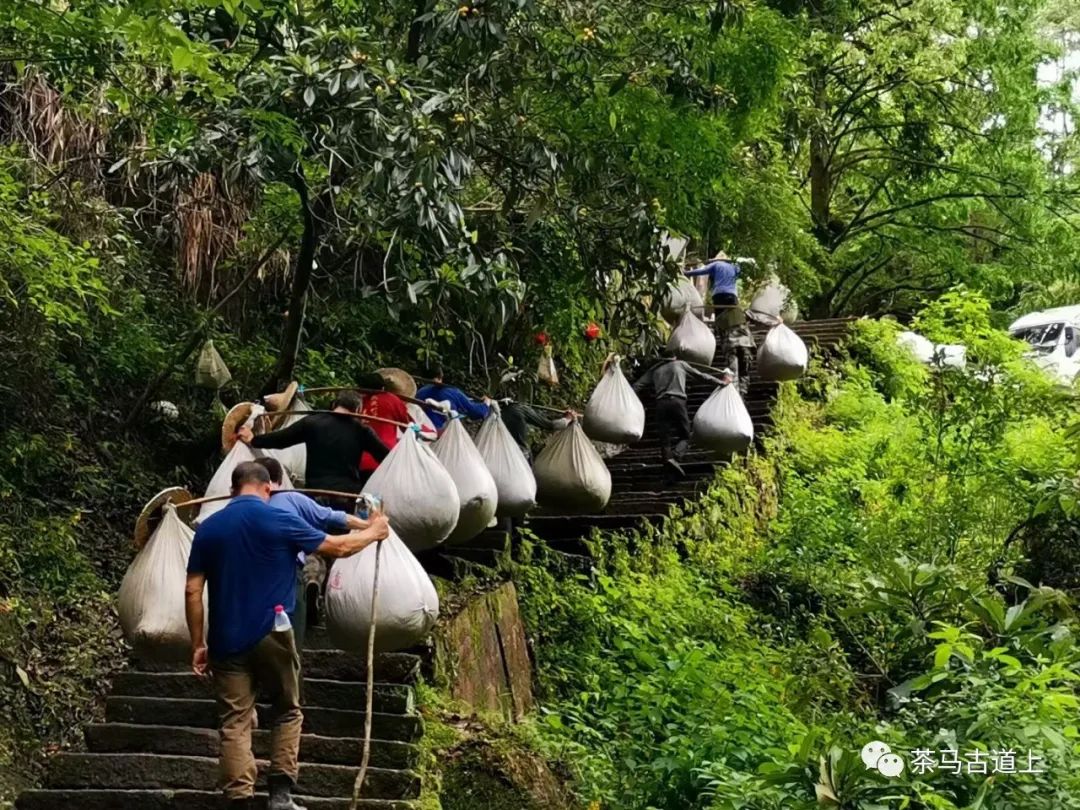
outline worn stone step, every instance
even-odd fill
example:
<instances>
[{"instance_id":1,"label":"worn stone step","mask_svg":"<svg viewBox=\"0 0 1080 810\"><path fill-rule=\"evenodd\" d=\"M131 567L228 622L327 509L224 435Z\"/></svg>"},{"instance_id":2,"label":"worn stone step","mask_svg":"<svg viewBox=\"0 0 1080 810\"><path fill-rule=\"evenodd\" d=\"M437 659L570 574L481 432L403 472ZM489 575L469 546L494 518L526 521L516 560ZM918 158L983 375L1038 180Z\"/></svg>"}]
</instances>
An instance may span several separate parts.
<instances>
[{"instance_id":1,"label":"worn stone step","mask_svg":"<svg viewBox=\"0 0 1080 810\"><path fill-rule=\"evenodd\" d=\"M215 729L114 723L92 724L84 730L88 748L91 753L140 753L216 757L219 752L219 734ZM361 754L363 741L361 737L327 737L305 733L301 739L300 758L302 762L348 765L357 763ZM370 764L374 767L393 769L414 769L419 761L419 748L414 744L397 741L373 739ZM253 751L258 758L269 757L270 731L262 729L253 733Z\"/></svg>"},{"instance_id":2,"label":"worn stone step","mask_svg":"<svg viewBox=\"0 0 1080 810\"><path fill-rule=\"evenodd\" d=\"M640 526L643 522L660 523L666 518L666 509L664 514L651 513L647 514L638 514L634 513L611 515L561 516L538 516L530 520L529 528L542 539L569 539L588 535L594 527L607 531L615 531Z\"/></svg>"},{"instance_id":3,"label":"worn stone step","mask_svg":"<svg viewBox=\"0 0 1080 810\"><path fill-rule=\"evenodd\" d=\"M360 656L335 649L309 649L305 647L302 656L302 668L305 678L347 681L366 681L366 661ZM410 653L383 653L375 657L375 680L380 683L414 684L420 672L420 657ZM190 665L184 662L162 663L135 659L135 669L148 672L190 672Z\"/></svg>"},{"instance_id":4,"label":"worn stone step","mask_svg":"<svg viewBox=\"0 0 1080 810\"><path fill-rule=\"evenodd\" d=\"M217 704L212 700L148 698L120 696L111 696L106 699L106 721L110 722L143 725L157 725L199 728L216 728L218 723ZM364 712L314 707L304 707L303 733L334 737L355 737L363 734ZM412 742L422 735L422 720L417 714L389 714L375 712L373 716L373 736L388 740ZM270 728L273 713L268 705L258 705L258 715L261 728Z\"/></svg>"},{"instance_id":5,"label":"worn stone step","mask_svg":"<svg viewBox=\"0 0 1080 810\"><path fill-rule=\"evenodd\" d=\"M163 790L38 790L23 792L16 802L16 810L220 810L224 806L218 792L167 789ZM348 810L351 799L318 797L295 795L299 804L311 810ZM362 799L358 802L358 810L417 810L419 804L406 800ZM257 794L251 810L267 810L267 794Z\"/></svg>"},{"instance_id":6,"label":"worn stone step","mask_svg":"<svg viewBox=\"0 0 1080 810\"><path fill-rule=\"evenodd\" d=\"M213 695L210 685L190 672L156 673L129 671L118 675L113 679L111 696L152 697L182 699L211 699ZM360 682L305 678L303 686L304 705L314 707L356 709L365 707L366 684ZM411 712L414 706L413 689L405 684L388 684L376 683L373 695L374 711L385 713L398 714Z\"/></svg>"},{"instance_id":7,"label":"worn stone step","mask_svg":"<svg viewBox=\"0 0 1080 810\"><path fill-rule=\"evenodd\" d=\"M181 789L201 791L215 791L219 776L217 758L147 754L107 754L63 753L57 755L50 761L45 786L53 788L121 789ZM338 765L308 764L301 768L297 788L297 794L332 798L350 796L358 768ZM389 799L411 799L420 796L420 777L415 771L368 768L362 793L370 798ZM259 760L260 780L265 781L268 762Z\"/></svg>"}]
</instances>

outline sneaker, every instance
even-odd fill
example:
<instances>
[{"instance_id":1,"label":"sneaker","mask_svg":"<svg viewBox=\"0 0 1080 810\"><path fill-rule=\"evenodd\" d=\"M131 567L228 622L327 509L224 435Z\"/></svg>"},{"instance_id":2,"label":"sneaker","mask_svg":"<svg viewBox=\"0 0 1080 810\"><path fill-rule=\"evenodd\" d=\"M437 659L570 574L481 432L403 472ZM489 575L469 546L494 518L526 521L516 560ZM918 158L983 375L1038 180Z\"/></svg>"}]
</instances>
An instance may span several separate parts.
<instances>
[{"instance_id":1,"label":"sneaker","mask_svg":"<svg viewBox=\"0 0 1080 810\"><path fill-rule=\"evenodd\" d=\"M677 460L672 458L666 460L665 464L680 478L685 478L686 474L685 470Z\"/></svg>"}]
</instances>

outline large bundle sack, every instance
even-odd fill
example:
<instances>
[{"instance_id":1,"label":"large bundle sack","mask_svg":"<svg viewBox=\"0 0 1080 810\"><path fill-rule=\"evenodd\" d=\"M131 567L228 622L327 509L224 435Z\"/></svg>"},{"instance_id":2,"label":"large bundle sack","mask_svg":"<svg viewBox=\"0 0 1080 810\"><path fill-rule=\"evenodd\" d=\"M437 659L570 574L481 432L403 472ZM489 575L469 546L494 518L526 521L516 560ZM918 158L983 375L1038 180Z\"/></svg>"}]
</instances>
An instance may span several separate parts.
<instances>
[{"instance_id":1,"label":"large bundle sack","mask_svg":"<svg viewBox=\"0 0 1080 810\"><path fill-rule=\"evenodd\" d=\"M250 447L243 442L237 441L216 470L203 496L207 498L221 498L231 494L232 478L232 472L240 464L247 461L254 461L256 457ZM207 502L201 505L198 513L193 520L194 525L198 525L226 506L230 501L226 499ZM286 469L283 474L282 488L289 489L293 488L293 483Z\"/></svg>"},{"instance_id":2,"label":"large bundle sack","mask_svg":"<svg viewBox=\"0 0 1080 810\"><path fill-rule=\"evenodd\" d=\"M497 517L523 518L536 504L537 483L527 460L502 421L496 406L482 424L476 436L476 446L495 482L498 493Z\"/></svg>"},{"instance_id":3,"label":"large bundle sack","mask_svg":"<svg viewBox=\"0 0 1080 810\"><path fill-rule=\"evenodd\" d=\"M413 551L422 551L444 542L454 529L458 519L460 505L456 486L450 475L430 449L422 443L415 430L408 430L368 480L365 490L381 497L384 511L407 546Z\"/></svg>"},{"instance_id":4,"label":"large bundle sack","mask_svg":"<svg viewBox=\"0 0 1080 810\"><path fill-rule=\"evenodd\" d=\"M645 420L644 406L623 373L617 356L607 369L588 400L584 413L583 428L587 436L593 440L614 444L630 444L638 441L644 432Z\"/></svg>"},{"instance_id":5,"label":"large bundle sack","mask_svg":"<svg viewBox=\"0 0 1080 810\"><path fill-rule=\"evenodd\" d=\"M375 639L377 652L391 652L411 647L423 641L435 625L439 611L439 600L434 586L422 567L397 534L392 529L390 535L380 543L370 545L358 554L335 561L329 575L325 599L327 626L331 638L337 647L353 653L366 653L371 624L372 595L376 552L378 548L379 560L378 594L375 609Z\"/></svg>"},{"instance_id":6,"label":"large bundle sack","mask_svg":"<svg viewBox=\"0 0 1080 810\"><path fill-rule=\"evenodd\" d=\"M578 422L574 422L552 436L536 459L534 467L538 491L538 498L543 505L557 507L560 511L590 513L603 509L610 498L612 486L611 475L603 460L592 445Z\"/></svg>"},{"instance_id":7,"label":"large bundle sack","mask_svg":"<svg viewBox=\"0 0 1080 810\"><path fill-rule=\"evenodd\" d=\"M419 426L421 430L421 434L423 438L433 440L437 437L438 433L425 408L416 403L410 402L406 404L407 410L413 422Z\"/></svg>"},{"instance_id":8,"label":"large bundle sack","mask_svg":"<svg viewBox=\"0 0 1080 810\"><path fill-rule=\"evenodd\" d=\"M129 567L123 579L118 596L119 619L125 636L141 658L164 661L188 661L191 654L190 637L186 622L184 588L187 575L187 565L194 533L180 518L174 505L169 504L164 507L162 520Z\"/></svg>"},{"instance_id":9,"label":"large bundle sack","mask_svg":"<svg viewBox=\"0 0 1080 810\"><path fill-rule=\"evenodd\" d=\"M760 377L765 380L778 381L789 381L799 378L806 370L808 363L808 351L806 345L798 335L784 324L781 323L771 329L759 348L757 358L757 370Z\"/></svg>"},{"instance_id":10,"label":"large bundle sack","mask_svg":"<svg viewBox=\"0 0 1080 810\"><path fill-rule=\"evenodd\" d=\"M208 339L204 344L197 359L195 381L197 386L217 390L223 387L232 379L231 374L223 359L214 346L213 341Z\"/></svg>"},{"instance_id":11,"label":"large bundle sack","mask_svg":"<svg viewBox=\"0 0 1080 810\"><path fill-rule=\"evenodd\" d=\"M665 319L672 323L678 322L685 312L691 311L700 315L703 311L704 303L701 295L694 284L689 278L683 277L678 280L669 290L662 304L661 313Z\"/></svg>"},{"instance_id":12,"label":"large bundle sack","mask_svg":"<svg viewBox=\"0 0 1080 810\"><path fill-rule=\"evenodd\" d=\"M457 524L446 541L450 543L461 543L470 540L483 531L491 522L495 515L498 499L498 491L494 480L478 450L459 419L451 419L432 448L456 485L460 504Z\"/></svg>"},{"instance_id":13,"label":"large bundle sack","mask_svg":"<svg viewBox=\"0 0 1080 810\"><path fill-rule=\"evenodd\" d=\"M711 366L715 354L716 346L716 339L711 328L689 311L685 311L680 318L667 343L667 347L683 360Z\"/></svg>"},{"instance_id":14,"label":"large bundle sack","mask_svg":"<svg viewBox=\"0 0 1080 810\"><path fill-rule=\"evenodd\" d=\"M694 416L692 438L693 442L717 453L728 454L739 452L747 448L753 440L754 432L752 420L735 385L729 384L716 389L702 405Z\"/></svg>"},{"instance_id":15,"label":"large bundle sack","mask_svg":"<svg viewBox=\"0 0 1080 810\"><path fill-rule=\"evenodd\" d=\"M788 288L780 282L774 274L766 284L759 288L753 298L749 309L753 313L758 313L776 318L782 318L786 321L794 321L798 315L798 307Z\"/></svg>"},{"instance_id":16,"label":"large bundle sack","mask_svg":"<svg viewBox=\"0 0 1080 810\"><path fill-rule=\"evenodd\" d=\"M558 372L553 357L552 346L546 345L543 349L538 365L537 374L539 380L553 387L559 385L559 379Z\"/></svg>"}]
</instances>

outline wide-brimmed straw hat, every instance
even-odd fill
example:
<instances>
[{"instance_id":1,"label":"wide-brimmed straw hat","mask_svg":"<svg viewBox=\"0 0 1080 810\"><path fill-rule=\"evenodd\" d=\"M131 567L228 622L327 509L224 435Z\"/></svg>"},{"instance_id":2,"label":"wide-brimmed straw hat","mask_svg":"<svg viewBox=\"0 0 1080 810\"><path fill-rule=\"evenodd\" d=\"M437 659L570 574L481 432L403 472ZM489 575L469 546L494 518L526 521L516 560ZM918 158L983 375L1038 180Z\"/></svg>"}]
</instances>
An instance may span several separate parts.
<instances>
[{"instance_id":1,"label":"wide-brimmed straw hat","mask_svg":"<svg viewBox=\"0 0 1080 810\"><path fill-rule=\"evenodd\" d=\"M299 389L299 383L295 380L290 382L286 388L281 393L270 394L263 397L263 401L268 411L288 411Z\"/></svg>"},{"instance_id":2,"label":"wide-brimmed straw hat","mask_svg":"<svg viewBox=\"0 0 1080 810\"><path fill-rule=\"evenodd\" d=\"M136 521L133 538L136 549L141 549L146 543L152 534L151 521L160 517L162 511L166 504L182 504L193 500L193 496L186 488L176 486L164 489L146 503Z\"/></svg>"},{"instance_id":3,"label":"wide-brimmed straw hat","mask_svg":"<svg viewBox=\"0 0 1080 810\"><path fill-rule=\"evenodd\" d=\"M712 261L727 261L731 259L726 252L721 250L713 257Z\"/></svg>"},{"instance_id":4,"label":"wide-brimmed straw hat","mask_svg":"<svg viewBox=\"0 0 1080 810\"><path fill-rule=\"evenodd\" d=\"M243 402L232 407L225 416L222 425L221 434L222 450L227 453L233 449L237 439L236 434L238 429L250 418L254 407L253 403Z\"/></svg>"},{"instance_id":5,"label":"wide-brimmed straw hat","mask_svg":"<svg viewBox=\"0 0 1080 810\"><path fill-rule=\"evenodd\" d=\"M375 372L385 380L387 390L392 393L411 398L415 398L417 391L417 385L412 376L402 369L392 367L379 369Z\"/></svg>"}]
</instances>

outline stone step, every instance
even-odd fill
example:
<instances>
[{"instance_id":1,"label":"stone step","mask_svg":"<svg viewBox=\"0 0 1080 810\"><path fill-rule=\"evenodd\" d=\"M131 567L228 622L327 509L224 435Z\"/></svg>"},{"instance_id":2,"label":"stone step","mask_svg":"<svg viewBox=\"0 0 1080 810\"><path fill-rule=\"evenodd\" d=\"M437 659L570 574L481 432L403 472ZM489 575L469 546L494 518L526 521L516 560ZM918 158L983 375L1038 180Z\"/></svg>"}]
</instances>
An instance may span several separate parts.
<instances>
[{"instance_id":1,"label":"stone step","mask_svg":"<svg viewBox=\"0 0 1080 810\"><path fill-rule=\"evenodd\" d=\"M85 730L87 747L91 753L139 753L215 757L219 754L219 738L216 729L115 723L91 724ZM328 737L306 734L301 737L300 758L302 762L348 765L357 763L361 755L363 741L361 737ZM370 764L374 767L393 769L414 769L419 761L419 749L416 745L398 741L372 740ZM253 750L257 758L269 757L270 730L259 729L253 733Z\"/></svg>"},{"instance_id":2,"label":"stone step","mask_svg":"<svg viewBox=\"0 0 1080 810\"><path fill-rule=\"evenodd\" d=\"M302 670L305 678L347 681L366 681L366 662L363 657L336 649L311 649L306 646L302 654ZM375 680L380 683L405 684L415 683L420 671L420 657L410 653L383 653L375 657ZM183 662L163 663L136 659L134 669L147 672L190 672L189 664Z\"/></svg>"},{"instance_id":3,"label":"stone step","mask_svg":"<svg viewBox=\"0 0 1080 810\"><path fill-rule=\"evenodd\" d=\"M217 728L218 722L217 704L212 700L153 698L111 696L106 699L106 722L142 725L175 726L195 728ZM355 737L363 734L364 712L328 708L304 707L303 733L334 737ZM390 714L375 712L373 716L373 736L387 740L413 742L422 735L422 720L417 714ZM268 705L257 706L260 726L265 729L271 727L272 713Z\"/></svg>"},{"instance_id":4,"label":"stone step","mask_svg":"<svg viewBox=\"0 0 1080 810\"><path fill-rule=\"evenodd\" d=\"M16 810L220 810L224 805L218 792L168 789L164 790L35 790L22 793L16 803ZM318 797L295 795L299 804L311 810L349 810L351 799ZM417 810L417 803L406 800L362 799L358 802L358 810ZM257 794L251 810L267 810L267 794Z\"/></svg>"},{"instance_id":5,"label":"stone step","mask_svg":"<svg viewBox=\"0 0 1080 810\"><path fill-rule=\"evenodd\" d=\"M211 685L190 672L156 673L129 671L118 675L113 679L111 696L210 700L213 696ZM305 678L303 684L303 702L305 706L357 710L365 707L366 684L360 682ZM408 714L414 709L413 689L408 685L376 683L373 695L373 705L376 712L395 714Z\"/></svg>"},{"instance_id":6,"label":"stone step","mask_svg":"<svg viewBox=\"0 0 1080 810\"><path fill-rule=\"evenodd\" d=\"M529 527L536 535L544 539L570 539L588 535L593 528L599 528L605 531L616 531L639 526L644 522L659 523L663 521L667 511L665 507L664 513L631 513L611 515L556 516L538 516L530 520Z\"/></svg>"},{"instance_id":7,"label":"stone step","mask_svg":"<svg viewBox=\"0 0 1080 810\"><path fill-rule=\"evenodd\" d=\"M61 753L50 760L46 781L46 787L67 789L80 788L100 790L167 789L171 788L210 792L217 788L219 775L217 758L150 754L103 754ZM308 764L301 768L297 788L297 794L332 798L351 796L358 767L318 764ZM389 799L413 799L420 795L420 777L415 771L368 768L362 793L370 798ZM268 763L259 761L260 780L265 780Z\"/></svg>"}]
</instances>

